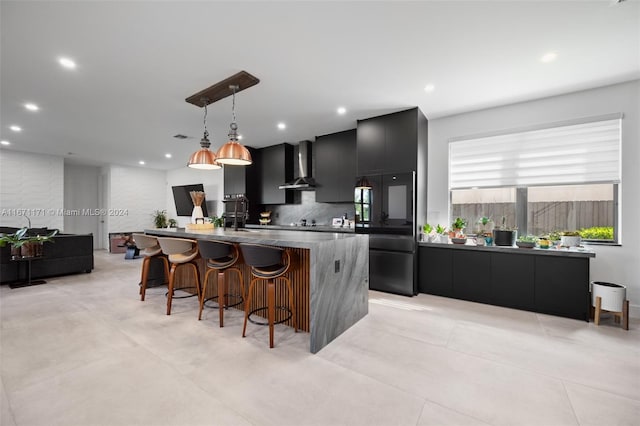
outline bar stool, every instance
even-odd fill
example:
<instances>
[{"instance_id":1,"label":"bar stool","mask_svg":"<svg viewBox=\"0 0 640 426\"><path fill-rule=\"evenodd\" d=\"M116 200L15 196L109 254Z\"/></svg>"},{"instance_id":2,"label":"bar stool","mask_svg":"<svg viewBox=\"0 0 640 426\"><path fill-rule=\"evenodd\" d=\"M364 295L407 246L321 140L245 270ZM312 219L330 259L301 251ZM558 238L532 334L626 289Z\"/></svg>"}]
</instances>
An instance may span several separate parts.
<instances>
[{"instance_id":1,"label":"bar stool","mask_svg":"<svg viewBox=\"0 0 640 426\"><path fill-rule=\"evenodd\" d=\"M207 269L201 291L200 304L198 320L201 320L202 312L206 301L210 300L217 299L218 303L220 327L223 327L224 315L224 309L238 305L244 302L244 287L242 270L234 266L240 261L240 254L236 245L229 242L205 240L198 240L198 249L202 258L206 259L207 265ZM228 271L233 271L238 274L240 290L240 294L228 294L228 284L224 274ZM208 283L209 273L217 273L217 296L215 296L205 299L206 287ZM239 298L238 302L234 304L228 304L228 297L234 297Z\"/></svg>"},{"instance_id":2,"label":"bar stool","mask_svg":"<svg viewBox=\"0 0 640 426\"><path fill-rule=\"evenodd\" d=\"M270 348L274 348L274 325L284 322L291 318L296 332L297 328L293 291L290 279L285 276L292 265L291 253L287 250L275 247L255 244L240 243L240 247L245 263L251 267L252 280L251 280L245 308L245 314L242 337L245 337L246 328L248 320L255 324L269 326L269 340ZM267 305L250 311L253 291L257 281L267 281ZM285 281L289 295L289 307L283 306L276 306L275 285L278 279ZM267 310L268 322L258 322L253 320L249 317L256 312ZM275 309L283 310L289 313L287 317L275 323Z\"/></svg>"},{"instance_id":3,"label":"bar stool","mask_svg":"<svg viewBox=\"0 0 640 426\"><path fill-rule=\"evenodd\" d=\"M145 300L149 270L152 259L157 258L163 261L164 267L164 277L169 278L169 266L167 257L163 255L162 250L156 237L143 234L133 234L132 236L136 247L143 250L144 259L142 265L141 280L139 293L141 302Z\"/></svg>"},{"instance_id":4,"label":"bar stool","mask_svg":"<svg viewBox=\"0 0 640 426\"><path fill-rule=\"evenodd\" d=\"M167 255L168 259L171 264L167 297L167 310L166 314L170 316L174 289L175 277L175 273L179 266L187 265L190 266L194 274L196 294L200 300L200 292L199 273L198 266L195 260L199 254L196 240L166 237L157 237L163 253ZM179 298L193 297L193 294L188 296L174 297ZM180 289L188 289L194 287L186 287Z\"/></svg>"}]
</instances>

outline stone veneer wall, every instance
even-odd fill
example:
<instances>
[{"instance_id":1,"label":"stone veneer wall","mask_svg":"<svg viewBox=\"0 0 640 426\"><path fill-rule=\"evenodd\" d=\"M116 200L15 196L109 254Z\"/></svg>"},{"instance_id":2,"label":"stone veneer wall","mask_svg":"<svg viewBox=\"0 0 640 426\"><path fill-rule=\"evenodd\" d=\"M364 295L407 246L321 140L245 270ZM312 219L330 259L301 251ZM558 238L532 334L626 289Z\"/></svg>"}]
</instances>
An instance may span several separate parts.
<instances>
[{"instance_id":1,"label":"stone veneer wall","mask_svg":"<svg viewBox=\"0 0 640 426\"><path fill-rule=\"evenodd\" d=\"M296 195L296 200L300 203L281 205L266 205L264 210L271 210L272 225L289 225L293 223L299 224L302 219L306 219L307 225L311 225L311 221L315 219L318 226L327 225L331 225L332 218L337 217L342 217L346 212L349 219L353 220L355 216L355 208L353 203L322 203L316 202L315 191L299 191Z\"/></svg>"}]
</instances>

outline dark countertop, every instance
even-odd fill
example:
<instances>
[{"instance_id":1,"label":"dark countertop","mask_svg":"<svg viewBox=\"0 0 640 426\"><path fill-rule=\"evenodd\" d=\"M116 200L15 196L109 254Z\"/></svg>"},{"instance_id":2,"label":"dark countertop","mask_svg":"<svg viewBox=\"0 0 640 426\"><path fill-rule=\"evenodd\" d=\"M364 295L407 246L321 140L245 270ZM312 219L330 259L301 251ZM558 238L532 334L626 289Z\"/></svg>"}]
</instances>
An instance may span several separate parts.
<instances>
[{"instance_id":1,"label":"dark countertop","mask_svg":"<svg viewBox=\"0 0 640 426\"><path fill-rule=\"evenodd\" d=\"M317 232L346 233L355 233L355 228L348 228L334 227L326 225L306 226L275 225L264 225L246 224L246 229L255 229L278 230L294 231Z\"/></svg>"},{"instance_id":2,"label":"dark countertop","mask_svg":"<svg viewBox=\"0 0 640 426\"><path fill-rule=\"evenodd\" d=\"M595 252L589 249L583 248L566 248L558 249L554 248L546 249L533 248L529 249L525 248L519 248L515 246L479 246L468 244L436 243L418 242L419 246L463 250L484 251L530 255L560 256L571 257L595 257Z\"/></svg>"}]
</instances>

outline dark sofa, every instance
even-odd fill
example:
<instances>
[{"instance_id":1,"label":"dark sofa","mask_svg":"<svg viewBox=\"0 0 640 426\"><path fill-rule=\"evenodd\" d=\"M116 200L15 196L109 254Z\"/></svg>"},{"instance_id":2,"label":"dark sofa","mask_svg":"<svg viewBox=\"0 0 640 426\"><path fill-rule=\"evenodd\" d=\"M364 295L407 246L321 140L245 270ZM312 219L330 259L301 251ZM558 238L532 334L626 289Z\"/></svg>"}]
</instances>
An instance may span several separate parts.
<instances>
[{"instance_id":1,"label":"dark sofa","mask_svg":"<svg viewBox=\"0 0 640 426\"><path fill-rule=\"evenodd\" d=\"M43 278L83 272L91 272L94 267L93 248L93 234L84 235L76 234L58 234L53 237L53 242L46 242L43 246L43 257L31 262L32 279ZM0 284L26 280L26 262L16 261L11 261L11 249L10 244L0 248ZM34 229L29 230L29 235L48 235L53 230L44 228ZM11 234L15 233L20 228L0 227L0 233Z\"/></svg>"}]
</instances>

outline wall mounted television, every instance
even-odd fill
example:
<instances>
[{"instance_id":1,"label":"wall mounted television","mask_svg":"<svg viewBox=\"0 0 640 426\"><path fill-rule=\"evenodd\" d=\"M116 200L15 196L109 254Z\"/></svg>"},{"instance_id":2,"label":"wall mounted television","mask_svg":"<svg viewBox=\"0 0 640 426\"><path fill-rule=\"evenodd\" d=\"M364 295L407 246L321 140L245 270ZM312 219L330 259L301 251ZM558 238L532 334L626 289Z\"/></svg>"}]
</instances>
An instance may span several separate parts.
<instances>
[{"instance_id":1,"label":"wall mounted television","mask_svg":"<svg viewBox=\"0 0 640 426\"><path fill-rule=\"evenodd\" d=\"M191 185L173 186L172 188L176 211L177 216L191 216L194 206L190 194L191 191L204 191L203 184L193 184ZM206 204L206 197L201 206L202 208L204 217L208 217L208 214Z\"/></svg>"}]
</instances>

